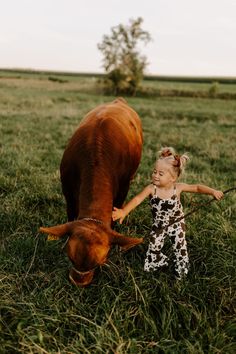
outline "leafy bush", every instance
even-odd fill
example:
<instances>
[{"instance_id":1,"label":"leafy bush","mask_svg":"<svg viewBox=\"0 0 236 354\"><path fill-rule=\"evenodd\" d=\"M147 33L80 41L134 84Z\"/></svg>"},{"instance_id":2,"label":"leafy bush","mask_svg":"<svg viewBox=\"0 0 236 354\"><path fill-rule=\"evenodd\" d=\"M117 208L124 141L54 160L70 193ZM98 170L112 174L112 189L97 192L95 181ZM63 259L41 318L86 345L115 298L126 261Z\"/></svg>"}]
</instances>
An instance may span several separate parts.
<instances>
[{"instance_id":1,"label":"leafy bush","mask_svg":"<svg viewBox=\"0 0 236 354\"><path fill-rule=\"evenodd\" d=\"M216 97L219 92L219 83L217 82L213 82L210 88L209 89L209 96L212 97Z\"/></svg>"}]
</instances>

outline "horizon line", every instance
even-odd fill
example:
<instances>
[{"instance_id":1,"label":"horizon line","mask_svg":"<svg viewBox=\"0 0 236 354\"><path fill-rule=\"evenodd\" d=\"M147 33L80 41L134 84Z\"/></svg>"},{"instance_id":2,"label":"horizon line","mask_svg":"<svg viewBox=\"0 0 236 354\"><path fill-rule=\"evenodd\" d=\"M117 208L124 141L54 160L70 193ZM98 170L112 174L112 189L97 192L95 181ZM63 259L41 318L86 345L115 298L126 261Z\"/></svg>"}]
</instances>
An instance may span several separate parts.
<instances>
[{"instance_id":1,"label":"horizon line","mask_svg":"<svg viewBox=\"0 0 236 354\"><path fill-rule=\"evenodd\" d=\"M46 69L26 68L22 68L12 67L10 68L0 67L0 72L11 72L30 73L51 74L75 76L105 76L106 74L105 72L91 71L80 71L60 70ZM150 78L151 79L159 78L160 79L181 79L212 80L236 80L236 76L220 75L200 75L178 74L144 74L143 78L146 79Z\"/></svg>"}]
</instances>

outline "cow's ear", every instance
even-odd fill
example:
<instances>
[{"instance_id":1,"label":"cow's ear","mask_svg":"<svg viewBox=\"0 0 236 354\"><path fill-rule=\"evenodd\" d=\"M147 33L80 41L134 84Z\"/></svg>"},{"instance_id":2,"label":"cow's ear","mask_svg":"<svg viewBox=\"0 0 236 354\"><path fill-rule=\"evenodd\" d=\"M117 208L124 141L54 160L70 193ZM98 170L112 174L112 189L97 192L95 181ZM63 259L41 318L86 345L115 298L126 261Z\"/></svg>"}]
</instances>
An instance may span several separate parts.
<instances>
[{"instance_id":1,"label":"cow's ear","mask_svg":"<svg viewBox=\"0 0 236 354\"><path fill-rule=\"evenodd\" d=\"M143 238L138 238L128 237L114 231L112 231L111 234L112 240L112 244L116 244L120 246L123 251L126 251L131 248L143 242Z\"/></svg>"},{"instance_id":2,"label":"cow's ear","mask_svg":"<svg viewBox=\"0 0 236 354\"><path fill-rule=\"evenodd\" d=\"M54 226L52 227L40 227L39 231L44 233L48 234L48 240L55 240L59 239L65 235L65 234L69 234L72 232L73 228L74 222L70 222L63 224Z\"/></svg>"}]
</instances>

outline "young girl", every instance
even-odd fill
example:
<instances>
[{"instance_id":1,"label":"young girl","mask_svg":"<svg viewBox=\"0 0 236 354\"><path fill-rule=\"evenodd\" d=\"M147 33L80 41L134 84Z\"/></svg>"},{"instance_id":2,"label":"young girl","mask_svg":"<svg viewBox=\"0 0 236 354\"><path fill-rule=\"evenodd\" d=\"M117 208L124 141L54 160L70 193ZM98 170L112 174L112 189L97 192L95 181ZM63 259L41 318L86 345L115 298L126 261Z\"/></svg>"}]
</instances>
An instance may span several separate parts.
<instances>
[{"instance_id":1,"label":"young girl","mask_svg":"<svg viewBox=\"0 0 236 354\"><path fill-rule=\"evenodd\" d=\"M204 185L196 184L192 185L184 183L177 183L177 180L183 171L185 165L189 158L185 154L181 156L176 154L173 148L166 147L161 149L152 174L152 183L147 186L121 209L114 208L112 215L113 221L118 220L121 224L130 211L137 207L145 198L149 196L153 217L153 221L150 241L146 256L144 267L145 271L157 270L161 267L168 265L168 257L161 252L167 235L172 242L175 255L175 270L177 278L181 278L188 273L188 266L189 262L187 250L187 246L185 236L185 225L184 218L168 227L170 223L184 215L180 199L181 192L201 193L211 195L218 200L223 197L223 192L216 190Z\"/></svg>"}]
</instances>

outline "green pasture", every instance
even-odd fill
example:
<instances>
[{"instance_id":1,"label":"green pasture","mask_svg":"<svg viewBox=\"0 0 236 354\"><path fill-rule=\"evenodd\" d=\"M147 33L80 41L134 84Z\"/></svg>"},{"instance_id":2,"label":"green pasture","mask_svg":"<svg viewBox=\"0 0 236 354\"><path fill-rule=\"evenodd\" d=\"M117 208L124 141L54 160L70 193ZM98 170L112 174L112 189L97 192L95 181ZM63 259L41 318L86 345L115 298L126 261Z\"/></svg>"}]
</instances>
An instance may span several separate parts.
<instances>
[{"instance_id":1,"label":"green pasture","mask_svg":"<svg viewBox=\"0 0 236 354\"><path fill-rule=\"evenodd\" d=\"M99 270L91 286L86 288L77 288L68 281L69 262L62 250L65 240L46 242L46 236L38 232L39 227L55 225L66 221L66 210L59 179L59 163L68 140L85 114L99 104L113 100L112 96L104 96L96 77L81 77L0 72L0 210L1 252L0 257L1 290L0 353L80 353L135 354L140 353L187 354L232 354L236 352L235 273L236 217L236 192L228 193L223 200L204 207L186 219L187 237L191 268L188 277L180 283L174 279L172 266L163 272L145 273L142 268L148 241L123 254L118 248L112 249L108 263ZM158 97L126 97L127 101L139 114L143 123L144 141L142 160L135 179L131 184L128 199L141 190L149 181L157 150L164 145L174 146L179 153L187 152L191 159L182 180L188 183L203 183L218 189L225 190L236 185L236 99L211 97L170 97L164 94ZM126 220L123 225L115 225L118 231L127 235L148 238L152 220L148 201L144 201ZM144 86L164 90L209 91L213 83L183 83L152 81L146 80ZM206 204L210 196L184 194L182 202L187 213L199 203ZM219 83L218 92L236 93L236 84ZM171 248L167 241L165 252L171 256Z\"/></svg>"}]
</instances>

